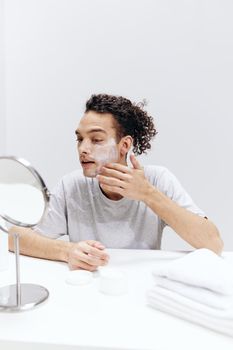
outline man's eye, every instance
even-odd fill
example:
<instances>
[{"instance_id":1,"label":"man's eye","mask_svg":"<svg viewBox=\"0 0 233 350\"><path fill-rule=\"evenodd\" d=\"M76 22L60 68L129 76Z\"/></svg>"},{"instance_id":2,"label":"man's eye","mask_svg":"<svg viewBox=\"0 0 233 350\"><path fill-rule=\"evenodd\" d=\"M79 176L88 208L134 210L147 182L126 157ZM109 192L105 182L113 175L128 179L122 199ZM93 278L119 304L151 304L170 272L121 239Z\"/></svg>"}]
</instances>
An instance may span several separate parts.
<instances>
[{"instance_id":1,"label":"man's eye","mask_svg":"<svg viewBox=\"0 0 233 350\"><path fill-rule=\"evenodd\" d=\"M102 139L93 139L94 144L95 143L99 143L103 141Z\"/></svg>"},{"instance_id":2,"label":"man's eye","mask_svg":"<svg viewBox=\"0 0 233 350\"><path fill-rule=\"evenodd\" d=\"M83 139L79 138L76 138L76 141L79 143L81 143Z\"/></svg>"}]
</instances>

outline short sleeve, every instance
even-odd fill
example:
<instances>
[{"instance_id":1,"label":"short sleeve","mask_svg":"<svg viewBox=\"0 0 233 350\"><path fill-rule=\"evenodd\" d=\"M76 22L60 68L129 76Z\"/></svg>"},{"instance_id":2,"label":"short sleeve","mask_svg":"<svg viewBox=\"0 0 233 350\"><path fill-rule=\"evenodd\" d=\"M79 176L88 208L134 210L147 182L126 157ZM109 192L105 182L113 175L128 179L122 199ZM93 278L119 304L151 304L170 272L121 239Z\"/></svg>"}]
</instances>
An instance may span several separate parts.
<instances>
[{"instance_id":1,"label":"short sleeve","mask_svg":"<svg viewBox=\"0 0 233 350\"><path fill-rule=\"evenodd\" d=\"M158 189L175 202L180 206L200 216L204 217L206 216L204 212L196 205L190 196L182 186L178 180L168 169L164 168L159 178L158 177L157 187ZM166 225L164 222L164 226Z\"/></svg>"},{"instance_id":2,"label":"short sleeve","mask_svg":"<svg viewBox=\"0 0 233 350\"><path fill-rule=\"evenodd\" d=\"M65 194L64 188L62 180L61 180L52 192L50 196L50 199L48 207L44 216L40 223L33 228L37 232L48 237L55 239L68 234L67 229L67 214Z\"/></svg>"}]
</instances>

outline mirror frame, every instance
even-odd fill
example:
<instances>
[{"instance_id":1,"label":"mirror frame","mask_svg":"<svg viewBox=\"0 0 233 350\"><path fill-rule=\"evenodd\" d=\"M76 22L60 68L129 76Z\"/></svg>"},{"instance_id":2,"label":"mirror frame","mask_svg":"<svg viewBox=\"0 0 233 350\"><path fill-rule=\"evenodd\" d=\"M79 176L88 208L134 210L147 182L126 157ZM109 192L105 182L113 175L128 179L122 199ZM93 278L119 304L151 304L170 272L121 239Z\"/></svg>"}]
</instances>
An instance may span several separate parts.
<instances>
[{"instance_id":1,"label":"mirror frame","mask_svg":"<svg viewBox=\"0 0 233 350\"><path fill-rule=\"evenodd\" d=\"M16 226L25 227L33 227L37 225L42 219L47 209L49 201L50 195L50 193L47 188L41 176L40 175L27 160L13 156L0 156L0 162L2 160L1 159L12 160L17 162L23 166L32 173L32 174L38 181L40 185L44 200L45 205L44 206L44 210L39 221L36 223L31 224L25 223L20 222L10 217L4 213L0 213L0 217L4 219L6 221ZM7 233L9 232L5 229L5 228L0 225L0 229Z\"/></svg>"},{"instance_id":2,"label":"mirror frame","mask_svg":"<svg viewBox=\"0 0 233 350\"><path fill-rule=\"evenodd\" d=\"M20 268L19 259L20 253L19 242L20 238L18 232L8 232L8 230L0 225L0 229L9 234L14 236L14 245L16 273L16 284L6 286L0 288L0 295L5 293L9 293L8 299L4 302L0 300L0 311L21 311L28 310L43 302L48 299L49 295L49 291L44 287L36 284L20 283ZM44 201L44 207L43 212L40 219L37 223L31 224L20 222L10 217L4 213L0 213L0 218L16 226L27 227L32 227L37 225L42 220L45 213L47 209L50 197L50 194L43 180L37 171L33 168L29 162L24 159L13 156L1 156L0 161L4 159L7 160L11 160L19 163L20 165L25 167L32 174L39 184L41 192L42 192Z\"/></svg>"}]
</instances>

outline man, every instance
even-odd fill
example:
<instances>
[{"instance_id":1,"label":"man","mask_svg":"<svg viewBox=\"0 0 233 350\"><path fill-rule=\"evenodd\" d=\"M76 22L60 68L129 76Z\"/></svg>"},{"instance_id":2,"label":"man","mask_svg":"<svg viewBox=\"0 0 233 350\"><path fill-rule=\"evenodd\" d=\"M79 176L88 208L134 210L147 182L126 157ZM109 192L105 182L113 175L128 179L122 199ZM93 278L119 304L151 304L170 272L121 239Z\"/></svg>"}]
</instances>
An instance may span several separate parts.
<instances>
[{"instance_id":1,"label":"man","mask_svg":"<svg viewBox=\"0 0 233 350\"><path fill-rule=\"evenodd\" d=\"M223 244L216 227L194 203L174 176L166 168L158 166L148 166L143 168L133 154L127 157L132 147L135 154L140 154L151 148L150 142L156 133L153 120L141 106L133 104L126 98L102 94L94 95L87 101L85 112L76 131L79 159L83 170L74 172L64 177L58 185L51 197L50 206L48 213L41 223L33 231L28 229L16 228L21 237L21 253L48 259L64 261L68 263L71 269L84 269L92 271L103 265L107 264L109 258L104 247L111 248L160 249L162 233L165 226L169 225L176 233L195 248L208 248L217 253L221 252ZM63 235L69 235L69 241L56 240ZM13 245L10 241L11 250Z\"/></svg>"}]
</instances>

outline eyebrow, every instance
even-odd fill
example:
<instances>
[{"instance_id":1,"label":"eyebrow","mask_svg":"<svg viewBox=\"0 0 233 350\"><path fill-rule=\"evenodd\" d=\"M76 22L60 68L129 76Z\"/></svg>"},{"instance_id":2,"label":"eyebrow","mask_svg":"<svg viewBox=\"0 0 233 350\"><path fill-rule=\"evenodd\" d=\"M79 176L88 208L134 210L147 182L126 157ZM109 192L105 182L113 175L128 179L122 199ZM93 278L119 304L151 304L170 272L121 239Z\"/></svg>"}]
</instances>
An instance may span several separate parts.
<instances>
[{"instance_id":1,"label":"eyebrow","mask_svg":"<svg viewBox=\"0 0 233 350\"><path fill-rule=\"evenodd\" d=\"M96 132L101 132L107 134L105 130L100 128L95 128L93 129L92 129L88 131L87 130L87 134L93 133ZM78 135L80 135L81 134L79 130L75 130L75 134Z\"/></svg>"}]
</instances>

